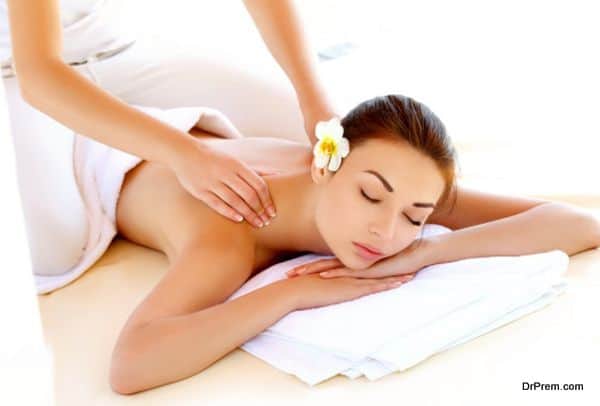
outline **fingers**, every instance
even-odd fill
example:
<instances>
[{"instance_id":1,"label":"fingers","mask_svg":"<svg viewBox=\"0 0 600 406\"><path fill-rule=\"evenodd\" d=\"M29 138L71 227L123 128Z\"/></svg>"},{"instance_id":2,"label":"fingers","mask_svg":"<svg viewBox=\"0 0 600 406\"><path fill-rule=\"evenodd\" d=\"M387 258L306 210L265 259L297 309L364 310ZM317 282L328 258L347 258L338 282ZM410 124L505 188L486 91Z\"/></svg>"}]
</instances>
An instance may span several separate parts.
<instances>
[{"instance_id":1,"label":"fingers","mask_svg":"<svg viewBox=\"0 0 600 406\"><path fill-rule=\"evenodd\" d=\"M286 272L286 275L290 277L294 276L299 275L309 274L323 271L329 269L339 267L343 265L338 258L330 258L328 259L319 260L309 264L304 264L300 266L294 268Z\"/></svg>"},{"instance_id":2,"label":"fingers","mask_svg":"<svg viewBox=\"0 0 600 406\"><path fill-rule=\"evenodd\" d=\"M400 275L402 276L397 276L378 279L370 280L366 283L368 291L377 291L391 289L400 286L414 278L414 275Z\"/></svg>"},{"instance_id":3,"label":"fingers","mask_svg":"<svg viewBox=\"0 0 600 406\"><path fill-rule=\"evenodd\" d=\"M212 192L208 192L203 194L198 198L214 210L220 214L236 222L240 222L244 219L239 213L223 202L223 200Z\"/></svg>"},{"instance_id":4,"label":"fingers","mask_svg":"<svg viewBox=\"0 0 600 406\"><path fill-rule=\"evenodd\" d=\"M253 170L242 164L238 175L254 189L252 196L247 197L255 199L258 197L260 201L260 205L256 204L258 214L263 210L267 210L269 217L275 217L275 210L269 190L266 183L263 178L257 175Z\"/></svg>"},{"instance_id":5,"label":"fingers","mask_svg":"<svg viewBox=\"0 0 600 406\"><path fill-rule=\"evenodd\" d=\"M245 210L242 213L246 218L257 226L268 225L270 221L270 219L265 212L255 190L240 177L237 175L226 184L230 189L237 193L236 199L236 203L240 205L241 210Z\"/></svg>"},{"instance_id":6,"label":"fingers","mask_svg":"<svg viewBox=\"0 0 600 406\"><path fill-rule=\"evenodd\" d=\"M257 227L261 227L264 223L260 219L247 204L244 200L243 200L231 189L224 184L220 184L219 186L215 187L212 191L215 195L232 208L236 214L241 214L249 223L253 224Z\"/></svg>"}]
</instances>

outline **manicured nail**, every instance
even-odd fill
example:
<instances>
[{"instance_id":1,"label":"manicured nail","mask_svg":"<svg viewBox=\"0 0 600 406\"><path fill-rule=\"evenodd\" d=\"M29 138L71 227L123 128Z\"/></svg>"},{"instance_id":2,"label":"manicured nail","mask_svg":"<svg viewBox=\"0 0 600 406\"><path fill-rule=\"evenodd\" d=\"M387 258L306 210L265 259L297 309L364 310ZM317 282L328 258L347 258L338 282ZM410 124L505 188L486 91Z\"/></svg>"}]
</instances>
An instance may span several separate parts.
<instances>
[{"instance_id":1,"label":"manicured nail","mask_svg":"<svg viewBox=\"0 0 600 406\"><path fill-rule=\"evenodd\" d=\"M275 211L273 207L269 206L267 209L268 212L271 218L274 218L276 215Z\"/></svg>"},{"instance_id":2,"label":"manicured nail","mask_svg":"<svg viewBox=\"0 0 600 406\"><path fill-rule=\"evenodd\" d=\"M235 218L235 220L239 222L243 221L243 216L239 215L236 215Z\"/></svg>"},{"instance_id":3,"label":"manicured nail","mask_svg":"<svg viewBox=\"0 0 600 406\"><path fill-rule=\"evenodd\" d=\"M331 273L326 271L325 272L321 272L320 275L325 276L331 275Z\"/></svg>"}]
</instances>

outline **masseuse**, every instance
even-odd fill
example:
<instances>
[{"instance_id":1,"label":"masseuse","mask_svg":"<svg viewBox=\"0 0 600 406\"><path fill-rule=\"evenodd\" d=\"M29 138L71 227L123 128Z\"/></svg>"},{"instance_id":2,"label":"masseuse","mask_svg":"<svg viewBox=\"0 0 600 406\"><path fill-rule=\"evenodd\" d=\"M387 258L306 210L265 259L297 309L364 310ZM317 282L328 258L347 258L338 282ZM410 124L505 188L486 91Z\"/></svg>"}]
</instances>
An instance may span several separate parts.
<instances>
[{"instance_id":1,"label":"masseuse","mask_svg":"<svg viewBox=\"0 0 600 406\"><path fill-rule=\"evenodd\" d=\"M244 136L284 136L281 132L307 135L313 146L317 140L313 130L317 122L337 115L318 76L315 58L307 43L298 13L291 0L244 0L244 4L269 51L290 80L294 90L261 80L238 61L228 64L214 60L210 55L203 57L182 53L174 55L158 53L152 43L132 34L132 25L123 20L122 0L0 0L0 58L17 158L20 191L34 264L49 261L66 268L80 253L80 247L69 248L60 236L86 232L80 220L85 218L85 208L72 175L72 155L73 133L78 133L150 161L158 162L170 167L183 187L191 194L219 213L235 221L246 220L258 227L276 214L266 184L258 173L233 157L213 150L198 140L134 108L130 104L169 108L188 106L207 106L230 119ZM218 34L197 41L218 41ZM210 20L210 4L202 17Z\"/></svg>"}]
</instances>

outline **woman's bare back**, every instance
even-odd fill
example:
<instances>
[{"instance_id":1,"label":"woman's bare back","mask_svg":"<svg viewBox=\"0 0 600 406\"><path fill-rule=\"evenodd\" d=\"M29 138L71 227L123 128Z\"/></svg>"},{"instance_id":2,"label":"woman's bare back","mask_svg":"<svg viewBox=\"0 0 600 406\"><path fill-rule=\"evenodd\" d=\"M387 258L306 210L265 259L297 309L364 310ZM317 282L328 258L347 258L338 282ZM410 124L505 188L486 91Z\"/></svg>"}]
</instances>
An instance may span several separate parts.
<instances>
[{"instance_id":1,"label":"woman's bare back","mask_svg":"<svg viewBox=\"0 0 600 406\"><path fill-rule=\"evenodd\" d=\"M117 205L116 216L118 232L127 239L138 244L163 252L171 259L175 258L179 250L188 245L191 239L199 240L198 236L203 235L210 239L210 232L231 225L232 221L224 217L199 200L190 195L179 183L174 173L166 166L152 162L143 161L126 174ZM228 140L214 138L206 139L213 146L223 149L249 164L260 164L259 160L275 163L275 168L283 172L295 170L304 166L310 157L308 148L301 144L283 140L253 138ZM255 250L255 259L252 265L253 271L264 268L284 257L281 253L272 252L257 246ZM234 232L251 232L250 225L244 222L245 227L236 227ZM285 160L275 161L270 157L288 156Z\"/></svg>"}]
</instances>

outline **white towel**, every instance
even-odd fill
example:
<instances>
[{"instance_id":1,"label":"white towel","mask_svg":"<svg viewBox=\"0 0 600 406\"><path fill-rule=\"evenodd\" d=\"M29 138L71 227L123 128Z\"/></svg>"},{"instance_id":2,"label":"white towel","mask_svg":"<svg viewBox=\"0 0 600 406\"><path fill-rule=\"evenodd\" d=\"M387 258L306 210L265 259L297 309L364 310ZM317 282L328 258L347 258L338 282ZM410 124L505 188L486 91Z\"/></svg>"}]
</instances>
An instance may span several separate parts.
<instances>
[{"instance_id":1,"label":"white towel","mask_svg":"<svg viewBox=\"0 0 600 406\"><path fill-rule=\"evenodd\" d=\"M341 373L353 379L363 374L369 379L374 380L393 372L406 369L439 352L469 340L547 305L566 288L567 282L562 276L568 267L569 257L559 249L546 252L521 256L501 256L472 258L428 266L419 271L413 280L397 288L332 305L291 312L260 334L243 344L241 348L280 369L296 376L309 385L313 385ZM272 266L253 277L231 296L228 301L286 277L285 272L300 264L331 256L308 254ZM438 225L425 225L424 236L453 231Z\"/></svg>"},{"instance_id":2,"label":"white towel","mask_svg":"<svg viewBox=\"0 0 600 406\"><path fill-rule=\"evenodd\" d=\"M85 203L88 226L87 242L84 242L85 248L79 260L73 267L58 275L44 275L34 274L38 294L47 293L65 286L80 276L94 264L104 253L117 233L115 217L117 202L124 178L127 172L138 164L143 159L78 134L74 134L73 161L74 173L81 195ZM196 127L224 138L238 138L243 137L232 123L219 111L208 107L187 107L168 109L132 105L137 109L184 132L188 132L191 128Z\"/></svg>"}]
</instances>

